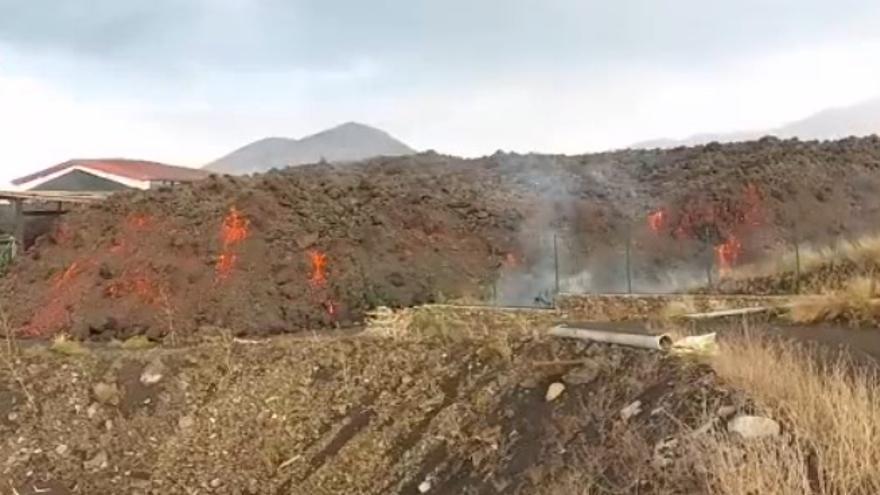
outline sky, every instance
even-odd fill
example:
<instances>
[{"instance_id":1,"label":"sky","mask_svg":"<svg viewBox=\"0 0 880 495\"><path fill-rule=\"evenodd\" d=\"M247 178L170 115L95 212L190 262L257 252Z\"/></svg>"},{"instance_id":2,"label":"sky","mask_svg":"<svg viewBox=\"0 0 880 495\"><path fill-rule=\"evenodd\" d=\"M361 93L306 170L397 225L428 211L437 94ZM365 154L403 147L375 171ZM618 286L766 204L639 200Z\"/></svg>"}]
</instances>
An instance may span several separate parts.
<instances>
[{"instance_id":1,"label":"sky","mask_svg":"<svg viewBox=\"0 0 880 495\"><path fill-rule=\"evenodd\" d=\"M73 158L128 157L198 167L252 141L269 136L301 137L350 120L380 127L415 148L468 156L486 155L496 151L579 153L617 148L652 138L679 138L698 133L772 128L823 109L880 97L880 1L865 0L431 0L0 0L0 186L15 177Z\"/></svg>"}]
</instances>

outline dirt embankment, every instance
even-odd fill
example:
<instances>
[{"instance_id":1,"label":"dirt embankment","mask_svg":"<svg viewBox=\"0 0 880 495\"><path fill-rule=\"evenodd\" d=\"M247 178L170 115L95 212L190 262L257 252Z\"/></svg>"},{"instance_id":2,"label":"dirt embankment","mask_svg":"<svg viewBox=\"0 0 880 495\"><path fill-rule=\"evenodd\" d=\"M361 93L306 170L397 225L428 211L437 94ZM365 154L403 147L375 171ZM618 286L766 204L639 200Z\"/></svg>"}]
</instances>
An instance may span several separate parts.
<instances>
[{"instance_id":1,"label":"dirt embankment","mask_svg":"<svg viewBox=\"0 0 880 495\"><path fill-rule=\"evenodd\" d=\"M429 153L411 157L383 158L343 167L314 165L248 178L213 178L190 187L118 195L105 203L70 214L61 225L18 262L0 290L13 326L23 335L49 335L63 331L83 339L125 338L136 333L158 338L211 326L229 327L240 333L275 333L344 326L359 321L365 310L379 305L404 306L453 298L487 299L513 293L528 300L554 284L553 250L540 241L559 233L562 285L579 291L619 290L623 245L632 238L636 289L647 284L669 290L687 288L677 282L659 283L676 269L705 278L707 261L718 272L759 257L788 242L795 224L805 240L871 228L880 211L880 138L865 138L823 143L776 140L664 150L638 150L569 157L501 154L472 161Z\"/></svg>"},{"instance_id":2,"label":"dirt embankment","mask_svg":"<svg viewBox=\"0 0 880 495\"><path fill-rule=\"evenodd\" d=\"M440 494L701 493L704 486L678 443L722 406L742 406L708 369L649 352L582 343L510 338L505 350L474 341L400 340L374 337L286 338L254 344L234 342L229 335L193 347L132 352L94 344L86 355L64 357L31 345L15 361L16 374L0 373L0 434L11 441L0 443L2 489L18 488L20 494L53 487L55 495L74 493L414 494L423 491ZM565 391L551 401L545 398L550 384L565 383Z\"/></svg>"}]
</instances>

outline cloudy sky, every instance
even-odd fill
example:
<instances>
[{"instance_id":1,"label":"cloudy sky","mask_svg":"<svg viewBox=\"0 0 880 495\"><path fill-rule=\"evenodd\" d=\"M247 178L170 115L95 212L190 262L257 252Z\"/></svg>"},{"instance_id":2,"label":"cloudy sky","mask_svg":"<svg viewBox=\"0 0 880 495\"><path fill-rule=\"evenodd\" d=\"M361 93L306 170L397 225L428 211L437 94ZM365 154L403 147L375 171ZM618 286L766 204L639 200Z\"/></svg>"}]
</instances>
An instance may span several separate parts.
<instances>
[{"instance_id":1,"label":"cloudy sky","mask_svg":"<svg viewBox=\"0 0 880 495\"><path fill-rule=\"evenodd\" d=\"M397 0L0 0L0 181L71 158L121 156L197 166L265 136L301 136L346 121L359 121L383 128L414 147L470 156L505 150L573 153L612 148L651 138L773 127L824 108L851 104L880 95L880 2L871 0Z\"/></svg>"}]
</instances>

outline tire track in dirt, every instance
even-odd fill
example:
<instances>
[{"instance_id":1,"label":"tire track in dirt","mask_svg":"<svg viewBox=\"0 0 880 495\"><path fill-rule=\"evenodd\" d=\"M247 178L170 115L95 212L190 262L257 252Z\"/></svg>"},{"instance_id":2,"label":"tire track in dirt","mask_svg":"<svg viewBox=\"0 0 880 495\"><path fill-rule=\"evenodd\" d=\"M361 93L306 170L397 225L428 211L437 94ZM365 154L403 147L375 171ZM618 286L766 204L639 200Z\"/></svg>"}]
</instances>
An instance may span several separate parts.
<instances>
[{"instance_id":1,"label":"tire track in dirt","mask_svg":"<svg viewBox=\"0 0 880 495\"><path fill-rule=\"evenodd\" d=\"M306 481L317 471L323 467L329 459L333 457L355 437L362 431L367 428L375 417L376 413L365 406L362 406L349 415L348 420L344 426L340 428L327 445L313 457L309 464L309 468L299 481Z\"/></svg>"}]
</instances>

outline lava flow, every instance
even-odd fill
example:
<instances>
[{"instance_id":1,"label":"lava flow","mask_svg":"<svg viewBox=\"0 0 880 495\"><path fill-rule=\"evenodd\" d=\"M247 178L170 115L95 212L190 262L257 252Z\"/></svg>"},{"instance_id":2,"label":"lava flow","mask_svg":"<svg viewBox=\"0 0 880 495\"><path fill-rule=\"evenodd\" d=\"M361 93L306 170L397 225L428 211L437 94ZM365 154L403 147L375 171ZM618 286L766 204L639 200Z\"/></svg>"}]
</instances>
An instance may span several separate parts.
<instances>
[{"instance_id":1,"label":"lava flow","mask_svg":"<svg viewBox=\"0 0 880 495\"><path fill-rule=\"evenodd\" d=\"M312 267L312 274L309 280L311 285L314 287L321 287L325 285L327 280L326 275L327 258L325 254L316 250L312 250L309 254Z\"/></svg>"},{"instance_id":2,"label":"lava flow","mask_svg":"<svg viewBox=\"0 0 880 495\"><path fill-rule=\"evenodd\" d=\"M312 271L309 279L309 283L313 290L313 296L316 300L315 302L320 304L331 318L335 320L338 310L337 305L325 289L327 285L327 266L328 262L326 254L318 250L310 250L309 255Z\"/></svg>"},{"instance_id":3,"label":"lava flow","mask_svg":"<svg viewBox=\"0 0 880 495\"><path fill-rule=\"evenodd\" d=\"M215 267L218 280L226 279L230 276L238 260L238 256L233 249L249 237L249 221L233 205L225 218L221 227L221 240L223 249L217 260Z\"/></svg>"},{"instance_id":4,"label":"lava flow","mask_svg":"<svg viewBox=\"0 0 880 495\"><path fill-rule=\"evenodd\" d=\"M61 289L75 277L81 270L81 263L78 261L74 261L57 279L54 284L54 289Z\"/></svg>"},{"instance_id":5,"label":"lava flow","mask_svg":"<svg viewBox=\"0 0 880 495\"><path fill-rule=\"evenodd\" d=\"M665 209L659 209L649 214L647 219L649 227L653 233L658 234L665 227L667 215Z\"/></svg>"},{"instance_id":6,"label":"lava flow","mask_svg":"<svg viewBox=\"0 0 880 495\"><path fill-rule=\"evenodd\" d=\"M70 318L68 306L72 304L79 293L79 284L74 284L78 277L90 263L86 260L77 260L72 263L60 274L56 278L49 293L47 301L34 315L31 321L18 331L23 335L30 337L36 337L50 335L66 324Z\"/></svg>"},{"instance_id":7,"label":"lava flow","mask_svg":"<svg viewBox=\"0 0 880 495\"><path fill-rule=\"evenodd\" d=\"M249 223L248 219L241 215L235 206L233 206L224 220L221 234L224 247L229 247L244 241L249 236Z\"/></svg>"},{"instance_id":8,"label":"lava flow","mask_svg":"<svg viewBox=\"0 0 880 495\"><path fill-rule=\"evenodd\" d=\"M745 184L738 198L711 200L697 197L688 199L680 209L670 211L665 208L660 208L647 215L647 225L654 235L668 234L674 239L679 240L697 239L713 247L718 271L721 276L729 274L743 253L743 240L747 238L753 229L766 223L762 192L755 184Z\"/></svg>"},{"instance_id":9,"label":"lava flow","mask_svg":"<svg viewBox=\"0 0 880 495\"><path fill-rule=\"evenodd\" d=\"M716 260L719 272L721 276L729 275L731 271L742 251L742 243L736 237L731 235L724 243L715 246L715 250Z\"/></svg>"},{"instance_id":10,"label":"lava flow","mask_svg":"<svg viewBox=\"0 0 880 495\"><path fill-rule=\"evenodd\" d=\"M160 285L156 283L155 278L146 272L141 270L136 270L132 272L125 272L105 289L105 296L112 298L120 298L130 294L137 296L144 304L155 305L159 303L165 290Z\"/></svg>"}]
</instances>

